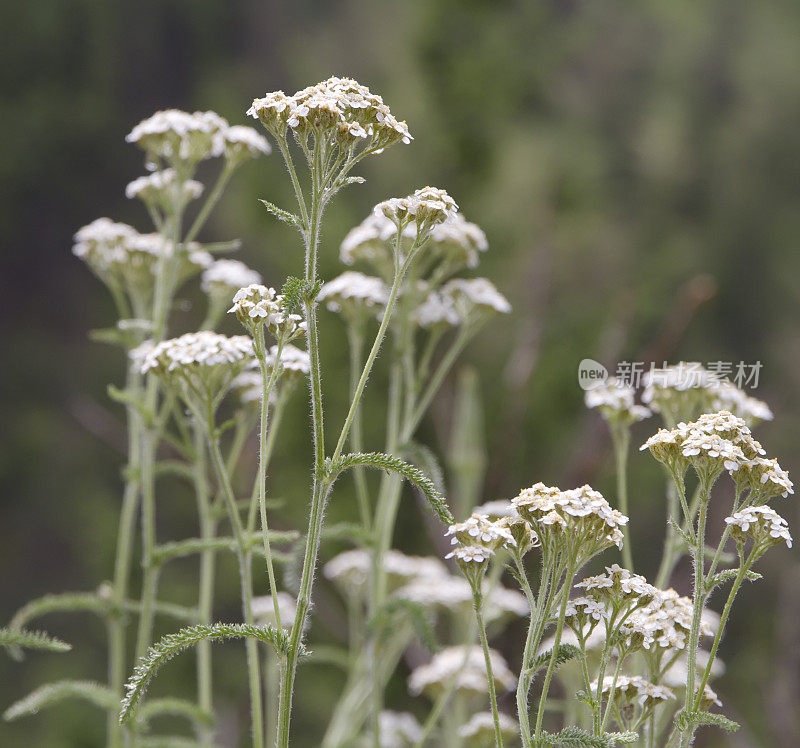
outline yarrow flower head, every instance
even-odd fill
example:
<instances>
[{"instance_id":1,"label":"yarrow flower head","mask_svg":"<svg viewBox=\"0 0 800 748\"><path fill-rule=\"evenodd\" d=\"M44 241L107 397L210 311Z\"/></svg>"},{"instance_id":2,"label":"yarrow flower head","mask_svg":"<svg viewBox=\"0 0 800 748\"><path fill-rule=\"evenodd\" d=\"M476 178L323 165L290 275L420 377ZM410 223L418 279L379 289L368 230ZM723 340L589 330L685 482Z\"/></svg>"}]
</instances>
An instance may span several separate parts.
<instances>
[{"instance_id":1,"label":"yarrow flower head","mask_svg":"<svg viewBox=\"0 0 800 748\"><path fill-rule=\"evenodd\" d=\"M617 564L606 568L606 573L586 578L577 583L574 587L583 588L587 595L597 600L605 602L615 609L631 606L643 606L651 603L660 592L657 588L649 584L643 576L633 573Z\"/></svg>"},{"instance_id":2,"label":"yarrow flower head","mask_svg":"<svg viewBox=\"0 0 800 748\"><path fill-rule=\"evenodd\" d=\"M143 374L153 372L169 383L176 385L179 393L191 407L201 400L203 405L215 406L228 390L232 381L252 359L254 354L252 342L247 336L236 336L230 337L209 331L194 332L154 344L148 343L130 353L133 362Z\"/></svg>"},{"instance_id":3,"label":"yarrow flower head","mask_svg":"<svg viewBox=\"0 0 800 748\"><path fill-rule=\"evenodd\" d=\"M647 712L662 703L676 698L674 692L668 687L654 684L639 676L631 676L622 674L617 677L616 682L613 676L605 676L601 688L601 694L611 694L613 689L612 697L618 708L623 709L627 706L638 706L643 712ZM599 681L595 680L589 685L592 691L597 692Z\"/></svg>"},{"instance_id":4,"label":"yarrow flower head","mask_svg":"<svg viewBox=\"0 0 800 748\"><path fill-rule=\"evenodd\" d=\"M251 127L237 125L226 128L222 133L225 157L232 165L236 165L248 159L271 153L271 147L266 139Z\"/></svg>"},{"instance_id":5,"label":"yarrow flower head","mask_svg":"<svg viewBox=\"0 0 800 748\"><path fill-rule=\"evenodd\" d=\"M349 321L357 324L381 312L388 301L389 291L385 283L379 278L365 275L359 272L347 271L323 285L317 297L318 301L325 304L330 311L342 313Z\"/></svg>"},{"instance_id":6,"label":"yarrow flower head","mask_svg":"<svg viewBox=\"0 0 800 748\"><path fill-rule=\"evenodd\" d=\"M476 545L488 548L494 551L506 545L512 547L516 546L516 541L507 527L499 521L490 520L486 515L474 514L463 522L451 525L445 533L445 537L451 537L451 545Z\"/></svg>"},{"instance_id":7,"label":"yarrow flower head","mask_svg":"<svg viewBox=\"0 0 800 748\"><path fill-rule=\"evenodd\" d=\"M259 284L251 284L238 290L233 298L233 305L228 311L235 314L244 327L253 335L258 337L260 328L265 327L277 339L287 342L305 334L307 324L299 314L287 313L284 304L284 298L273 289Z\"/></svg>"},{"instance_id":8,"label":"yarrow flower head","mask_svg":"<svg viewBox=\"0 0 800 748\"><path fill-rule=\"evenodd\" d=\"M251 269L245 264L237 260L227 259L215 260L201 275L201 290L215 303L223 303L227 305L238 289L251 285L261 284L262 279L259 273Z\"/></svg>"},{"instance_id":9,"label":"yarrow flower head","mask_svg":"<svg viewBox=\"0 0 800 748\"><path fill-rule=\"evenodd\" d=\"M731 527L731 533L738 543L744 543L749 537L753 542L756 556L762 555L768 548L781 542L785 542L788 547L792 548L792 537L789 531L787 521L771 508L765 505L748 507L726 518L725 522Z\"/></svg>"},{"instance_id":10,"label":"yarrow flower head","mask_svg":"<svg viewBox=\"0 0 800 748\"><path fill-rule=\"evenodd\" d=\"M620 423L626 425L646 419L651 415L651 411L646 407L635 403L635 388L613 378L609 379L587 391L585 395L585 403L588 408L598 409L606 421L612 424Z\"/></svg>"},{"instance_id":11,"label":"yarrow flower head","mask_svg":"<svg viewBox=\"0 0 800 748\"><path fill-rule=\"evenodd\" d=\"M606 607L601 601L587 597L578 597L569 600L565 609L565 623L574 631L585 636L591 633L595 626L606 618Z\"/></svg>"},{"instance_id":12,"label":"yarrow flower head","mask_svg":"<svg viewBox=\"0 0 800 748\"><path fill-rule=\"evenodd\" d=\"M151 165L156 165L162 160L174 167L192 165L204 159L221 156L224 150L224 134L229 126L227 121L219 115L211 111L190 113L172 109L157 112L139 123L126 137L127 142L134 143L144 150Z\"/></svg>"},{"instance_id":13,"label":"yarrow flower head","mask_svg":"<svg viewBox=\"0 0 800 748\"><path fill-rule=\"evenodd\" d=\"M130 199L137 198L143 201L147 205L158 210L171 211L177 206L184 206L191 201L200 197L203 191L203 183L190 179L180 181L174 168L167 168L138 178L128 184L125 191L126 197Z\"/></svg>"},{"instance_id":14,"label":"yarrow flower head","mask_svg":"<svg viewBox=\"0 0 800 748\"><path fill-rule=\"evenodd\" d=\"M702 412L728 411L745 420L749 426L767 420L772 420L773 415L766 403L749 395L718 373L707 370L699 362L681 362L675 365L654 369L645 374L642 401L654 411L661 413L667 422L672 424L697 418Z\"/></svg>"},{"instance_id":15,"label":"yarrow flower head","mask_svg":"<svg viewBox=\"0 0 800 748\"><path fill-rule=\"evenodd\" d=\"M648 649L655 647L680 650L685 648L692 624L693 612L693 604L691 598L680 596L674 589L661 590L648 605L633 612L622 625L620 631L622 635ZM702 616L699 633L703 636L713 635L714 629L709 616Z\"/></svg>"},{"instance_id":16,"label":"yarrow flower head","mask_svg":"<svg viewBox=\"0 0 800 748\"><path fill-rule=\"evenodd\" d=\"M470 696L485 697L488 691L486 667L483 650L479 645L448 647L434 655L428 664L417 667L411 674L408 681L409 690L412 695L425 694L434 699L445 689L454 687L457 692ZM490 662L497 691L507 691L515 686L516 680L502 656L496 650L489 650Z\"/></svg>"},{"instance_id":17,"label":"yarrow flower head","mask_svg":"<svg viewBox=\"0 0 800 748\"><path fill-rule=\"evenodd\" d=\"M793 484L787 471L783 470L776 460L758 456L743 463L734 477L740 485L745 486L750 490L750 501L767 501L771 498L779 495L785 498L790 494L794 493Z\"/></svg>"},{"instance_id":18,"label":"yarrow flower head","mask_svg":"<svg viewBox=\"0 0 800 748\"><path fill-rule=\"evenodd\" d=\"M453 558L464 575L474 589L479 589L490 560L496 552L489 547L482 545L458 545L444 557L448 559Z\"/></svg>"},{"instance_id":19,"label":"yarrow flower head","mask_svg":"<svg viewBox=\"0 0 800 748\"><path fill-rule=\"evenodd\" d=\"M270 374L276 365L280 366L278 382L282 392L287 387L292 388L302 379L310 373L310 358L308 353L290 344L285 344L281 351L279 365L277 359L278 345L272 346L265 357L265 362L267 369ZM233 380L232 386L237 392L243 404L260 404L263 396L263 381L259 363L257 359L253 359L247 366L245 370ZM269 403L272 403L276 393L274 389Z\"/></svg>"},{"instance_id":20,"label":"yarrow flower head","mask_svg":"<svg viewBox=\"0 0 800 748\"><path fill-rule=\"evenodd\" d=\"M379 733L379 742L380 748L413 748L423 737L423 729L414 715L408 712L397 712L385 710L378 715Z\"/></svg>"},{"instance_id":21,"label":"yarrow flower head","mask_svg":"<svg viewBox=\"0 0 800 748\"><path fill-rule=\"evenodd\" d=\"M565 549L576 565L580 566L593 556L612 545L622 548L623 538L622 528L629 522L627 517L611 507L602 495L587 485L566 491L539 483L522 491L512 502L518 513L532 525L545 553L551 553L558 549Z\"/></svg>"},{"instance_id":22,"label":"yarrow flower head","mask_svg":"<svg viewBox=\"0 0 800 748\"><path fill-rule=\"evenodd\" d=\"M402 230L409 224L415 224L417 235L416 240L418 244L422 244L436 226L453 220L458 211L458 206L445 190L428 186L417 190L410 196L403 198L392 198L377 205L374 209L376 214L381 214L394 223L398 230Z\"/></svg>"},{"instance_id":23,"label":"yarrow flower head","mask_svg":"<svg viewBox=\"0 0 800 748\"><path fill-rule=\"evenodd\" d=\"M508 301L487 278L480 278L470 279L456 278L445 283L441 290L440 295L445 298L449 298L449 302L459 318L459 322L464 323L472 318L500 313L507 314L513 311Z\"/></svg>"},{"instance_id":24,"label":"yarrow flower head","mask_svg":"<svg viewBox=\"0 0 800 748\"><path fill-rule=\"evenodd\" d=\"M364 153L379 153L385 148L400 142L408 144L412 139L406 124L396 119L380 96L371 93L368 88L352 79L333 77L288 96L281 91L266 94L264 97L255 99L247 113L260 121L269 132L281 140L290 129L299 141L312 135L319 139L324 138L342 150L351 150L360 147Z\"/></svg>"},{"instance_id":25,"label":"yarrow flower head","mask_svg":"<svg viewBox=\"0 0 800 748\"><path fill-rule=\"evenodd\" d=\"M646 442L640 449L649 449L654 458L682 474L690 464L699 473L714 477L724 470L733 474L747 464L749 460L764 454L763 448L754 438L743 420L726 411L710 414L704 414L692 423L679 423L677 427L669 430L661 429Z\"/></svg>"},{"instance_id":26,"label":"yarrow flower head","mask_svg":"<svg viewBox=\"0 0 800 748\"><path fill-rule=\"evenodd\" d=\"M431 557L408 556L391 548L384 556L383 561L390 591L422 579L430 579L443 580L449 577L446 567L439 559ZM339 554L326 564L323 569L324 576L334 582L346 593L360 597L366 596L372 564L372 556L362 549L354 549Z\"/></svg>"},{"instance_id":27,"label":"yarrow flower head","mask_svg":"<svg viewBox=\"0 0 800 748\"><path fill-rule=\"evenodd\" d=\"M489 712L477 712L472 715L468 722L458 727L458 734L469 746L484 746L495 743L495 728L493 714ZM507 740L512 741L519 735L519 726L515 719L500 711L499 716L499 723L502 736Z\"/></svg>"}]
</instances>

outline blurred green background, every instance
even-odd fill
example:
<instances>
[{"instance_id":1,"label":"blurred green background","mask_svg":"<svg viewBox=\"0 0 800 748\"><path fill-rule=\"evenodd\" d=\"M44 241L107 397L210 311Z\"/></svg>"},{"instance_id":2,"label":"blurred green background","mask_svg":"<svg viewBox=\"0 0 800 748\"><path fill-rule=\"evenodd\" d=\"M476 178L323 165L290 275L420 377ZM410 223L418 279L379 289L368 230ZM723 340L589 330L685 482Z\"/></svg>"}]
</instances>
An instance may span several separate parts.
<instances>
[{"instance_id":1,"label":"blurred green background","mask_svg":"<svg viewBox=\"0 0 800 748\"><path fill-rule=\"evenodd\" d=\"M123 197L124 185L142 172L140 153L123 140L132 125L159 108L213 109L240 124L253 97L280 88L290 92L333 74L353 77L380 93L417 139L365 164L366 184L346 191L327 213L321 272L326 279L339 272L338 243L377 201L428 184L445 187L491 240L480 271L507 293L516 310L511 318L493 322L464 357L480 371L488 465L484 498L507 497L538 480L567 487L586 481L614 495L609 438L597 414L585 412L576 375L578 361L589 356L613 367L618 360L762 361L758 396L768 401L778 417L756 434L772 455L797 476L800 252L800 5L794 0L641 0L637 3L569 0L426 0L384 1L142 0L2 0L0 72L2 294L0 620L6 621L25 600L50 592L93 589L112 572L124 444L121 411L105 394L106 383L122 380L123 363L117 350L87 341L87 330L108 325L113 313L105 292L70 252L72 232L102 214L149 230L143 210ZM703 731L699 746L800 746L800 563L784 548L759 562L767 579L744 589L721 651L729 672L715 684L730 715L746 726L734 737ZM277 156L243 166L206 231L205 240L243 239L242 257L276 286L301 266L297 236L265 214L256 197L290 205L287 181ZM31 655L21 664L0 658L0 708L53 677L104 679L104 631L96 619L65 617L43 619L39 625L77 645L69 655ZM87 705L69 705L0 728L0 746L102 746L104 720ZM632 461L633 552L642 573L653 575L664 527L662 478L653 460L637 452ZM272 490L290 501L282 525L304 527L308 457L304 395L298 395L273 468ZM342 683L337 670L307 664L299 679L296 744L313 746ZM322 314L327 401L334 423L344 404L346 352L340 320ZM217 684L223 722L246 710L241 647L218 647ZM191 497L167 483L160 499L160 538L195 534ZM454 382L447 383L422 434L437 452L447 453ZM411 552L431 552L427 526L411 500L401 516L395 545ZM334 592L321 583L317 600L319 640L341 638L344 621ZM165 576L163 594L190 603L195 569L189 562ZM189 691L194 663L186 656L166 669L158 688ZM218 617L237 618L236 584L220 584ZM355 515L350 486L343 486L331 505L332 518ZM522 630L512 626L498 648L518 663ZM395 707L408 707L400 674L389 698ZM796 504L787 500L778 507L798 532ZM689 590L687 565L672 580L683 593ZM634 436L638 445L656 425L645 421ZM378 376L367 402L381 403ZM226 560L220 577L234 580L233 564ZM188 327L196 317L189 311L177 319ZM323 559L342 548L328 545Z\"/></svg>"}]
</instances>

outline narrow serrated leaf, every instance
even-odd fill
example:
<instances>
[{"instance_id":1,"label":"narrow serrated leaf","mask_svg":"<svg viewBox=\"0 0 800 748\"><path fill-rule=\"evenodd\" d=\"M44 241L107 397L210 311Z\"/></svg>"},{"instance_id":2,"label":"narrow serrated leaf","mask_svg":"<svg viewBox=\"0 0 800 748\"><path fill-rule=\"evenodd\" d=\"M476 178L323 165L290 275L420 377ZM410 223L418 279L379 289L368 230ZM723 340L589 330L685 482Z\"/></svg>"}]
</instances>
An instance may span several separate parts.
<instances>
[{"instance_id":1,"label":"narrow serrated leaf","mask_svg":"<svg viewBox=\"0 0 800 748\"><path fill-rule=\"evenodd\" d=\"M570 644L560 644L556 656L554 666L556 669L565 663L581 655L581 650ZM552 649L539 654L533 661L529 669L532 676L542 668L548 665L552 656Z\"/></svg>"},{"instance_id":2,"label":"narrow serrated leaf","mask_svg":"<svg viewBox=\"0 0 800 748\"><path fill-rule=\"evenodd\" d=\"M87 681L62 681L45 685L35 690L22 699L13 704L5 711L3 716L6 721L11 721L24 716L35 714L43 709L73 698L83 700L108 711L116 711L120 705L115 693L106 686L95 682Z\"/></svg>"},{"instance_id":3,"label":"narrow serrated leaf","mask_svg":"<svg viewBox=\"0 0 800 748\"><path fill-rule=\"evenodd\" d=\"M0 647L9 649L18 648L41 650L53 652L64 652L72 649L71 645L44 632L4 627L0 629Z\"/></svg>"},{"instance_id":4,"label":"narrow serrated leaf","mask_svg":"<svg viewBox=\"0 0 800 748\"><path fill-rule=\"evenodd\" d=\"M266 200L260 199L259 201L263 204L267 211L279 220L290 225L301 226L300 218L295 214L281 208Z\"/></svg>"}]
</instances>

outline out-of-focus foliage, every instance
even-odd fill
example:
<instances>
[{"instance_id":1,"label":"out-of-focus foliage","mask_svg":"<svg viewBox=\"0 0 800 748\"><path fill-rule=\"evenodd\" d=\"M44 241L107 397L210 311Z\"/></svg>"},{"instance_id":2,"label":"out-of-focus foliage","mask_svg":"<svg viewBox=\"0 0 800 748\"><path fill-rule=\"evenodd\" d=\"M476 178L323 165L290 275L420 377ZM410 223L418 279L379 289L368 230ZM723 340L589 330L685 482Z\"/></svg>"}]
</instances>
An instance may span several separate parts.
<instances>
[{"instance_id":1,"label":"out-of-focus foliage","mask_svg":"<svg viewBox=\"0 0 800 748\"><path fill-rule=\"evenodd\" d=\"M483 271L511 298L516 313L484 333L466 356L480 371L489 459L485 498L508 496L536 480L566 486L588 479L612 488L608 438L596 415L585 413L576 376L577 362L589 356L612 366L619 360L763 361L759 391L777 414L763 432L789 472L800 470L792 434L798 422L800 231L800 97L800 5L789 0L586 2L575 0L437 0L266 3L253 0L102 3L82 0L4 3L0 67L2 147L0 153L2 273L2 521L0 525L0 624L24 601L47 592L92 589L111 574L124 441L119 410L103 393L106 381L120 381L123 367L116 350L86 341L88 329L107 325L111 301L69 252L72 231L101 214L145 226L139 206L124 200L123 186L139 174L139 154L122 140L131 125L159 108L214 109L239 124L252 97L280 87L290 91L331 74L352 76L376 89L408 120L416 141L363 169L370 188L353 187L327 216L321 275L338 272L337 243L377 200L428 184L443 185L490 237ZM730 714L746 726L737 737L700 736L705 745L797 746L800 734L796 705L800 696L800 569L789 551L769 555L767 583L747 588L721 650L729 671L717 686ZM289 205L285 178L276 157L246 166L229 191L207 239L244 238L242 257L276 284L300 266L297 237L266 214L257 197ZM0 660L0 704L3 708L48 679L104 680L100 623L76 617L45 620L46 629L74 645L65 655L29 654L25 665ZM79 706L0 726L3 745L94 746L102 743L103 725L91 708ZM647 487L631 498L637 566L654 573L648 553L664 533L661 478L649 459L633 457L631 485ZM298 398L281 449L276 494L286 497L297 527L305 515L308 457L304 405ZM314 745L322 729L318 718L335 699L341 682L335 668L319 666L300 671L296 745ZM344 391L346 358L340 325L323 314L325 376ZM316 596L321 636L335 641L343 629L335 597L321 584ZM168 540L192 517L191 499L178 484L158 534ZM426 434L442 455L447 451L452 387L442 395ZM395 544L412 552L430 548L418 512L402 518ZM219 670L217 691L231 695L227 710L240 709L240 652L219 650L238 666ZM165 596L179 601L195 570L188 562L164 577ZM193 665L177 660L162 676L173 693L188 689ZM354 497L343 487L330 509L332 521L353 517ZM233 589L220 617L237 618ZM402 706L405 689L400 680L390 694ZM685 589L688 568L674 580Z\"/></svg>"}]
</instances>

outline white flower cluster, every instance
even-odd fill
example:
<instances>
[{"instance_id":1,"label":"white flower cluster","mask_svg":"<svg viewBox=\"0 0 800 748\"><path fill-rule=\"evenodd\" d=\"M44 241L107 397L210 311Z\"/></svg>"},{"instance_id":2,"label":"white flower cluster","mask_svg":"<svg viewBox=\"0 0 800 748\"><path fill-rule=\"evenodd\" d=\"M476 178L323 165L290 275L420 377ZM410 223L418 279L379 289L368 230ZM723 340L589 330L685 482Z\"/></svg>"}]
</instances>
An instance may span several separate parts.
<instances>
[{"instance_id":1,"label":"white flower cluster","mask_svg":"<svg viewBox=\"0 0 800 748\"><path fill-rule=\"evenodd\" d=\"M467 741L467 745L483 746L494 742L495 734L494 718L492 712L475 712L467 722L458 728L458 736ZM515 719L500 711L499 716L500 730L504 738L511 741L519 735L519 726Z\"/></svg>"},{"instance_id":2,"label":"white flower cluster","mask_svg":"<svg viewBox=\"0 0 800 748\"><path fill-rule=\"evenodd\" d=\"M690 463L698 470L713 469L724 469L732 473L748 466L750 460L764 454L763 448L753 437L744 420L726 411L704 414L692 423L679 423L677 427L669 430L661 429L639 449L649 449L656 459L666 464L680 467Z\"/></svg>"},{"instance_id":3,"label":"white flower cluster","mask_svg":"<svg viewBox=\"0 0 800 748\"><path fill-rule=\"evenodd\" d=\"M474 514L463 522L450 525L444 537L452 536L451 545L479 546L493 551L505 545L515 546L516 542L510 531L500 520L496 521L490 520L488 515Z\"/></svg>"},{"instance_id":4,"label":"white flower cluster","mask_svg":"<svg viewBox=\"0 0 800 748\"><path fill-rule=\"evenodd\" d=\"M623 602L633 602L643 605L650 602L660 593L659 589L648 583L644 577L633 573L617 564L606 568L606 573L585 578L574 586L586 590L586 594L595 599L618 605Z\"/></svg>"},{"instance_id":5,"label":"white flower cluster","mask_svg":"<svg viewBox=\"0 0 800 748\"><path fill-rule=\"evenodd\" d=\"M675 365L653 370L645 374L642 401L653 410L671 418L675 421L695 417L704 411L728 410L751 424L773 419L773 415L766 403L745 393L728 380L713 372L708 371L699 362L681 362Z\"/></svg>"},{"instance_id":6,"label":"white flower cluster","mask_svg":"<svg viewBox=\"0 0 800 748\"><path fill-rule=\"evenodd\" d=\"M332 77L315 85L301 90L289 97L281 91L269 93L262 98L255 99L247 114L257 119L276 137L283 137L289 127L299 138L311 133L319 136L325 135L342 149L361 144L370 152L377 153L398 142L410 143L412 139L406 123L395 118L380 96L371 93L368 88L351 79Z\"/></svg>"},{"instance_id":7,"label":"white flower cluster","mask_svg":"<svg viewBox=\"0 0 800 748\"><path fill-rule=\"evenodd\" d=\"M201 369L213 369L219 367L238 370L254 356L252 341L248 337L240 335L230 337L209 331L201 331L194 333L188 333L176 338L162 341L155 344L146 344L146 348L133 351L131 355L134 361L140 360L140 372L145 374L151 371L166 375Z\"/></svg>"},{"instance_id":8,"label":"white flower cluster","mask_svg":"<svg viewBox=\"0 0 800 748\"><path fill-rule=\"evenodd\" d=\"M379 278L354 271L346 271L323 285L317 297L317 301L324 302L329 310L335 312L341 312L350 318L357 319L373 315L384 307L388 301L389 295L389 290L384 282Z\"/></svg>"},{"instance_id":9,"label":"white flower cluster","mask_svg":"<svg viewBox=\"0 0 800 748\"><path fill-rule=\"evenodd\" d=\"M293 386L300 379L310 373L310 358L308 353L290 344L285 344L280 354L280 382ZM259 362L254 359L247 365L247 369L237 376L231 384L238 392L240 398L243 403L260 403L263 395L263 385ZM267 366L271 371L276 365L276 360L278 345L270 347L265 361ZM275 394L273 389L270 404Z\"/></svg>"},{"instance_id":10,"label":"white flower cluster","mask_svg":"<svg viewBox=\"0 0 800 748\"><path fill-rule=\"evenodd\" d=\"M440 575L431 575L421 576L396 590L395 596L421 605L434 611L445 610L449 611L459 618L470 614L472 603L472 589L469 583L462 577L445 573ZM483 586L485 619L488 621L509 616L522 617L527 616L530 611L526 598L520 592L487 582Z\"/></svg>"},{"instance_id":11,"label":"white flower cluster","mask_svg":"<svg viewBox=\"0 0 800 748\"><path fill-rule=\"evenodd\" d=\"M170 164L187 163L192 164L205 159L224 155L229 158L238 161L247 156L254 156L260 153L269 153L269 146L259 134L250 128L240 126L230 127L226 120L212 111L190 113L173 109L159 111L139 123L126 137L127 142L135 143L146 152L149 163L154 165L163 160Z\"/></svg>"},{"instance_id":12,"label":"white flower cluster","mask_svg":"<svg viewBox=\"0 0 800 748\"><path fill-rule=\"evenodd\" d=\"M456 278L447 282L439 289L431 291L412 313L415 321L421 328L454 327L474 319L497 313L510 313L513 309L508 301L487 278L466 279Z\"/></svg>"},{"instance_id":13,"label":"white flower cluster","mask_svg":"<svg viewBox=\"0 0 800 748\"><path fill-rule=\"evenodd\" d=\"M483 650L478 645L448 647L435 654L428 664L417 667L411 674L408 681L409 690L413 696L423 693L433 698L453 685L455 690L466 695L484 696L488 693L487 673ZM490 659L495 685L498 691L507 691L515 686L516 680L503 657L496 650L489 650Z\"/></svg>"},{"instance_id":14,"label":"white flower cluster","mask_svg":"<svg viewBox=\"0 0 800 748\"><path fill-rule=\"evenodd\" d=\"M437 225L432 231L429 237L429 246L439 254L447 261L458 267L464 266L473 270L479 264L480 254L488 250L488 242L485 234L479 226L464 219L461 213L457 213L447 222Z\"/></svg>"},{"instance_id":15,"label":"white flower cluster","mask_svg":"<svg viewBox=\"0 0 800 748\"><path fill-rule=\"evenodd\" d=\"M613 698L619 702L627 704L637 704L641 708L647 710L660 703L675 699L675 693L668 687L654 684L639 676L630 676L622 674L617 677L616 684L613 676L604 676L601 692L605 694L610 694L613 686L614 691ZM597 693L598 681L594 680L590 685L592 691Z\"/></svg>"},{"instance_id":16,"label":"white flower cluster","mask_svg":"<svg viewBox=\"0 0 800 748\"><path fill-rule=\"evenodd\" d=\"M254 620L258 623L264 625L277 626L274 601L272 595L253 597L252 604L252 612ZM281 620L281 624L284 629L289 629L293 626L296 613L296 599L286 592L280 590L277 594L278 608Z\"/></svg>"},{"instance_id":17,"label":"white flower cluster","mask_svg":"<svg viewBox=\"0 0 800 748\"><path fill-rule=\"evenodd\" d=\"M260 284L251 284L238 290L233 298L233 306L227 311L236 315L239 320L251 334L256 334L257 329L262 325L267 328L276 339L291 340L305 333L307 324L300 315L292 313L287 314L283 306L284 298L273 289Z\"/></svg>"},{"instance_id":18,"label":"white flower cluster","mask_svg":"<svg viewBox=\"0 0 800 748\"><path fill-rule=\"evenodd\" d=\"M789 531L787 521L771 508L765 505L745 508L724 519L727 525L731 526L734 537L743 542L746 536L752 538L757 546L769 546L784 541L788 547L792 548L792 537Z\"/></svg>"},{"instance_id":19,"label":"white flower cluster","mask_svg":"<svg viewBox=\"0 0 800 748\"><path fill-rule=\"evenodd\" d=\"M345 592L362 597L366 592L372 566L372 557L366 550L354 549L339 554L326 564L323 570L324 576L333 581ZM391 549L382 557L390 588L395 589L416 580L433 578L442 579L448 575L445 565L437 558L429 557L408 556L396 550Z\"/></svg>"},{"instance_id":20,"label":"white flower cluster","mask_svg":"<svg viewBox=\"0 0 800 748\"><path fill-rule=\"evenodd\" d=\"M608 379L585 393L585 403L588 408L598 408L607 421L621 420L626 423L631 423L648 418L651 414L650 408L635 403L635 388L613 378Z\"/></svg>"},{"instance_id":21,"label":"white flower cluster","mask_svg":"<svg viewBox=\"0 0 800 748\"><path fill-rule=\"evenodd\" d=\"M172 168L167 168L138 178L129 183L124 191L128 199L138 198L146 204L161 209L171 210L177 204L185 204L200 197L203 191L203 184L195 180L190 179L183 181L179 181L176 171Z\"/></svg>"},{"instance_id":22,"label":"white flower cluster","mask_svg":"<svg viewBox=\"0 0 800 748\"><path fill-rule=\"evenodd\" d=\"M430 292L421 303L412 312L413 320L422 328L427 329L441 327L455 327L461 324L462 318L455 306L452 296L446 295L438 290Z\"/></svg>"},{"instance_id":23,"label":"white flower cluster","mask_svg":"<svg viewBox=\"0 0 800 748\"><path fill-rule=\"evenodd\" d=\"M421 242L435 226L453 220L458 211L458 206L445 190L427 186L416 190L413 194L403 198L391 198L376 205L374 209L375 213L383 215L397 226L404 227L408 224L415 223L417 231L417 239Z\"/></svg>"},{"instance_id":24,"label":"white flower cluster","mask_svg":"<svg viewBox=\"0 0 800 748\"><path fill-rule=\"evenodd\" d=\"M758 456L746 462L739 471L740 477L746 477L749 481L752 494L762 499L780 495L785 498L790 494L794 493L793 484L787 471L783 470L775 459Z\"/></svg>"},{"instance_id":25,"label":"white flower cluster","mask_svg":"<svg viewBox=\"0 0 800 748\"><path fill-rule=\"evenodd\" d=\"M587 597L579 597L568 600L565 610L565 620L570 627L577 631L583 632L587 622L591 628L606 617L606 609L603 603Z\"/></svg>"},{"instance_id":26,"label":"white flower cluster","mask_svg":"<svg viewBox=\"0 0 800 748\"><path fill-rule=\"evenodd\" d=\"M520 515L531 524L544 549L564 546L569 547L577 559L585 560L611 545L622 547L623 535L621 528L627 524L628 518L610 506L603 496L588 485L565 491L539 483L524 490L512 500L512 504Z\"/></svg>"},{"instance_id":27,"label":"white flower cluster","mask_svg":"<svg viewBox=\"0 0 800 748\"><path fill-rule=\"evenodd\" d=\"M221 259L213 262L203 273L201 279L201 288L207 295L215 297L232 297L236 290L246 286L260 284L262 279L259 273L251 269L245 264L237 260L227 259Z\"/></svg>"},{"instance_id":28,"label":"white flower cluster","mask_svg":"<svg viewBox=\"0 0 800 748\"><path fill-rule=\"evenodd\" d=\"M100 218L81 228L74 236L73 254L85 262L94 273L106 284L123 288L135 296L150 292L159 261L164 257L173 257L173 244L167 241L159 233L141 234L127 224L114 222L107 218ZM214 260L209 253L200 249L198 244L193 242L186 246L179 246L180 261L177 276L178 282L210 265Z\"/></svg>"},{"instance_id":29,"label":"white flower cluster","mask_svg":"<svg viewBox=\"0 0 800 748\"><path fill-rule=\"evenodd\" d=\"M646 649L656 646L667 649L684 649L691 629L693 614L693 603L691 598L681 596L672 589L659 591L653 600L643 608L634 611L622 625L620 630L623 635L635 639ZM710 617L701 618L700 634L704 636L713 635L714 630Z\"/></svg>"},{"instance_id":30,"label":"white flower cluster","mask_svg":"<svg viewBox=\"0 0 800 748\"><path fill-rule=\"evenodd\" d=\"M416 745L423 737L423 729L415 717L410 712L397 712L385 710L380 712L378 719L379 731L379 742L380 748L410 748Z\"/></svg>"}]
</instances>

